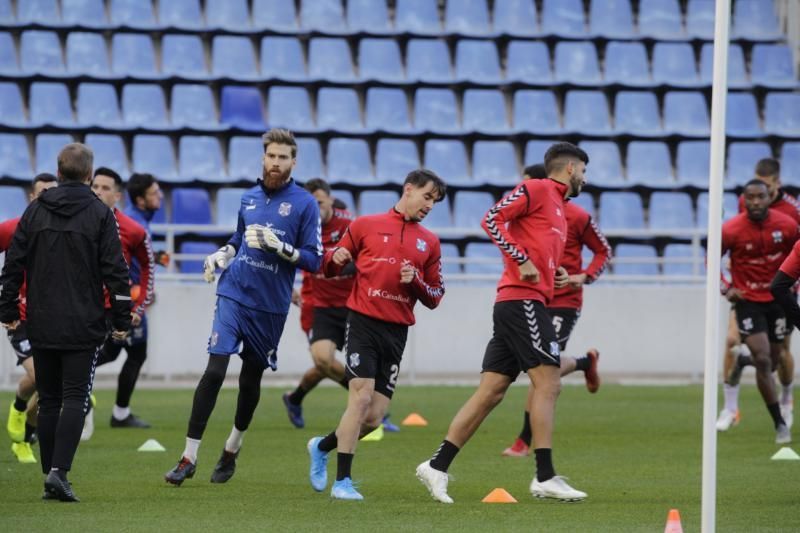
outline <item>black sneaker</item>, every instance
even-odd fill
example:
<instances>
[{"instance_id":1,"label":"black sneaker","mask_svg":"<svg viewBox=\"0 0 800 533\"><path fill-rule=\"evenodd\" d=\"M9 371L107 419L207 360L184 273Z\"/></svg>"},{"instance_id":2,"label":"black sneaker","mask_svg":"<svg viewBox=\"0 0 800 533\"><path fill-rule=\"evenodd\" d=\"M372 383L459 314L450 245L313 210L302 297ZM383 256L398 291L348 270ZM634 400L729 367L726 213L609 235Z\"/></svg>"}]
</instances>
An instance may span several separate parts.
<instances>
[{"instance_id":1,"label":"black sneaker","mask_svg":"<svg viewBox=\"0 0 800 533\"><path fill-rule=\"evenodd\" d=\"M49 494L51 496L47 498L43 495L43 499L56 499L65 502L79 502L79 500L72 490L71 484L66 479L66 477L62 477L52 470L47 476L44 483L45 494Z\"/></svg>"},{"instance_id":2,"label":"black sneaker","mask_svg":"<svg viewBox=\"0 0 800 533\"><path fill-rule=\"evenodd\" d=\"M188 458L182 457L178 464L170 471L165 474L165 481L172 484L180 486L185 479L189 479L194 476L196 469L196 464L192 463Z\"/></svg>"},{"instance_id":3,"label":"black sneaker","mask_svg":"<svg viewBox=\"0 0 800 533\"><path fill-rule=\"evenodd\" d=\"M117 419L112 415L110 422L111 427L116 428L149 428L152 426L150 424L137 417L131 413L126 418L121 420Z\"/></svg>"},{"instance_id":4,"label":"black sneaker","mask_svg":"<svg viewBox=\"0 0 800 533\"><path fill-rule=\"evenodd\" d=\"M226 483L233 475L235 473L236 463L240 450L234 453L223 449L223 451L218 462L215 467L210 480L213 483Z\"/></svg>"}]
</instances>

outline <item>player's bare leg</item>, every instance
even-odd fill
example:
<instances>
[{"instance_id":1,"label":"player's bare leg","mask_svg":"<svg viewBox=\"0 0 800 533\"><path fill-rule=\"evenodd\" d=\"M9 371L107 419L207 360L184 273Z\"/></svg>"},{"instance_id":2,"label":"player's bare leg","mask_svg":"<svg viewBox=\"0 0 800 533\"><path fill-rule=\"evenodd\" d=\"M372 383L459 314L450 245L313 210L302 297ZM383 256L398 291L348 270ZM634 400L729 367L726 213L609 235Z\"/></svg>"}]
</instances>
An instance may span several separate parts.
<instances>
[{"instance_id":1,"label":"player's bare leg","mask_svg":"<svg viewBox=\"0 0 800 533\"><path fill-rule=\"evenodd\" d=\"M770 344L766 331L747 336L745 341L751 352L751 356L756 370L756 381L759 391L772 418L776 431L776 443L783 443L790 442L791 438L789 431L781 415L774 382L772 375L773 368L777 367L782 345L781 343Z\"/></svg>"},{"instance_id":2,"label":"player's bare leg","mask_svg":"<svg viewBox=\"0 0 800 533\"><path fill-rule=\"evenodd\" d=\"M723 389L725 402L716 422L716 427L718 431L726 431L740 422L740 414L738 406L739 388L739 383L738 378L740 374L736 375L735 383L731 383L730 377L734 368L737 363L737 359L740 354L740 349L741 341L735 311L731 310L729 317L728 329L726 337L726 344L723 362L723 374L724 378Z\"/></svg>"}]
</instances>

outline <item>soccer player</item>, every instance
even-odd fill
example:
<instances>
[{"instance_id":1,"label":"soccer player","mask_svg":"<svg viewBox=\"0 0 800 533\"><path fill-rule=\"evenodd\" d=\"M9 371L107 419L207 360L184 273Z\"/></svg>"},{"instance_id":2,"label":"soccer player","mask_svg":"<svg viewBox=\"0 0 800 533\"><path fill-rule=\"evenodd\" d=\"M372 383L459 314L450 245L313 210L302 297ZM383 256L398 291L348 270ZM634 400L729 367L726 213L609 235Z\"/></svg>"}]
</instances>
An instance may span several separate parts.
<instances>
[{"instance_id":1,"label":"soccer player","mask_svg":"<svg viewBox=\"0 0 800 533\"><path fill-rule=\"evenodd\" d=\"M116 207L122 196L123 182L119 174L110 168L100 167L95 170L91 186L92 190L113 212L118 224L124 257L129 265L136 260L139 273L138 286L142 288L136 296L134 292L131 316L132 329L139 327L144 319L146 307L153 301L153 284L155 269L155 264L150 237L144 227L122 212ZM141 368L147 356L147 341L134 343L129 337L122 343L107 338L97 363L97 367L115 360L124 347L126 351L126 360L119 374L116 399L110 422L111 428L150 428L149 424L131 413L129 405Z\"/></svg>"},{"instance_id":2,"label":"soccer player","mask_svg":"<svg viewBox=\"0 0 800 533\"><path fill-rule=\"evenodd\" d=\"M217 300L208 348L209 357L206 369L195 391L184 451L178 464L164 476L167 482L178 485L195 475L199 445L225 376L231 354L237 353L241 344L242 367L239 378L239 393L233 428L211 477L211 483L225 483L233 476L245 433L248 428L260 398L261 379L266 368L277 369L277 351L290 303L296 267L313 273L319 269L322 253L319 209L313 196L294 182L290 175L296 164L297 144L291 131L275 128L263 135L264 146L262 180L243 194L239 212L237 229L226 245L206 258L204 268L205 280L212 283L216 266L223 269L217 288Z\"/></svg>"},{"instance_id":3,"label":"soccer player","mask_svg":"<svg viewBox=\"0 0 800 533\"><path fill-rule=\"evenodd\" d=\"M12 443L12 452L20 463L37 463L31 447L35 439L37 410L35 373L30 343L26 330L26 288L24 283L20 289L19 302L20 325L14 330L8 332L8 338L17 357L17 365L21 365L25 371L18 383L15 400L10 406L7 430ZM29 201L34 202L44 190L57 186L57 177L48 173L43 173L34 177L32 184L32 191L29 196ZM9 248L20 219L18 217L0 223L0 253L6 252Z\"/></svg>"},{"instance_id":4,"label":"soccer player","mask_svg":"<svg viewBox=\"0 0 800 533\"><path fill-rule=\"evenodd\" d=\"M753 364L746 346L742 344L733 310L730 315L728 334L726 338L726 350L723 362L723 374L725 378L723 385L725 404L718 417L717 426L718 431L726 431L740 422L740 414L738 406L739 386L737 378L743 367ZM769 193L769 208L776 210L790 217L800 224L800 205L795 198L782 190L780 176L780 162L771 158L764 158L757 162L755 169L755 178L766 183ZM794 362L790 349L791 335L786 334L777 371L781 385L780 406L781 413L790 429L793 422L793 392ZM739 196L739 214L745 211L744 195ZM737 383L732 384L729 379L732 373Z\"/></svg>"},{"instance_id":5,"label":"soccer player","mask_svg":"<svg viewBox=\"0 0 800 533\"><path fill-rule=\"evenodd\" d=\"M554 288L568 284L568 272L560 266L568 232L565 210L566 199L578 195L585 182L584 174L589 158L583 150L569 143L561 142L553 145L546 151L544 164L549 179L524 181L487 212L482 222L483 228L503 254L505 269L499 282L493 313L493 335L485 351L481 380L477 390L452 420L445 439L431 458L417 467L416 474L435 500L446 503L454 502L447 492L449 466L486 417L502 400L508 388L521 371L527 374L535 388L531 414L535 449L536 473L529 489L534 496L570 500L583 500L587 494L569 486L563 477L557 476L552 462L552 438L556 402L560 389L560 355L558 339L547 306L552 299Z\"/></svg>"},{"instance_id":6,"label":"soccer player","mask_svg":"<svg viewBox=\"0 0 800 533\"><path fill-rule=\"evenodd\" d=\"M746 210L722 225L722 253L730 252L731 283L723 280L723 294L733 305L736 314L740 335L750 350L756 370L756 382L775 426L777 444L791 442L790 432L781 414L772 376L772 372L778 364L786 330L786 319L782 306L773 299L769 285L798 238L798 226L795 220L769 207L769 189L763 181L754 178L746 184L743 192ZM736 365L728 378L728 384L737 385L741 374L741 366Z\"/></svg>"},{"instance_id":7,"label":"soccer player","mask_svg":"<svg viewBox=\"0 0 800 533\"><path fill-rule=\"evenodd\" d=\"M323 262L324 273L328 276L340 275L350 262L355 262L356 274L354 286L347 301L348 314L345 335L345 368L349 383L348 402L337 429L324 437L314 437L306 445L310 456L310 481L314 490L322 492L327 484L327 468L328 453L337 448L337 475L331 491L332 499L362 500L363 496L352 486L351 467L358 439L378 428L387 410L396 387L409 326L415 323L414 308L418 300L431 310L438 306L445 292L441 272L441 250L439 238L420 224L437 202L444 198L446 186L436 174L426 169L411 171L404 180L402 196L394 207L386 213L360 217L352 222L336 248L327 252Z\"/></svg>"},{"instance_id":8,"label":"soccer player","mask_svg":"<svg viewBox=\"0 0 800 533\"><path fill-rule=\"evenodd\" d=\"M560 265L566 269L569 274L568 286L555 290L553 299L548 305L548 310L551 316L558 340L560 352L564 353L571 334L580 316L582 306L583 286L594 282L606 268L611 255L611 248L589 213L573 202L566 202L564 208L568 228L566 245ZM562 377L576 371L583 371L587 388L590 393L596 393L601 384L597 369L600 352L591 347L587 352L585 357L577 358L562 355L560 366ZM532 385L528 387L527 407L523 419L523 427L514 443L502 452L503 456L518 457L529 456L532 437L530 422L530 405L533 400L534 391ZM547 179L547 175L541 163L524 168L524 179ZM582 250L585 245L594 253L592 259L586 270L582 268Z\"/></svg>"}]
</instances>

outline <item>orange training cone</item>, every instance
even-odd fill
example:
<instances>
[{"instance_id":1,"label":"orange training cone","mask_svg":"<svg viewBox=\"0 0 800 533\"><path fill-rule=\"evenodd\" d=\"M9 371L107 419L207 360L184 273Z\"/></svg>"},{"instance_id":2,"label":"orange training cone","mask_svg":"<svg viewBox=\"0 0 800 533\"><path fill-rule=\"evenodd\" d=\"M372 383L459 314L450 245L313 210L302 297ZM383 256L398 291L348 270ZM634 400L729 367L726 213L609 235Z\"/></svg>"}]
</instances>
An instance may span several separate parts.
<instances>
[{"instance_id":1,"label":"orange training cone","mask_svg":"<svg viewBox=\"0 0 800 533\"><path fill-rule=\"evenodd\" d=\"M681 522L680 515L677 509L671 509L668 514L668 516L665 528L664 533L683 533Z\"/></svg>"},{"instance_id":2,"label":"orange training cone","mask_svg":"<svg viewBox=\"0 0 800 533\"><path fill-rule=\"evenodd\" d=\"M502 488L495 488L485 497L482 500L483 503L517 503L517 500L508 492Z\"/></svg>"},{"instance_id":3,"label":"orange training cone","mask_svg":"<svg viewBox=\"0 0 800 533\"><path fill-rule=\"evenodd\" d=\"M420 415L416 413L410 413L401 423L401 425L408 426L427 426L428 422Z\"/></svg>"}]
</instances>

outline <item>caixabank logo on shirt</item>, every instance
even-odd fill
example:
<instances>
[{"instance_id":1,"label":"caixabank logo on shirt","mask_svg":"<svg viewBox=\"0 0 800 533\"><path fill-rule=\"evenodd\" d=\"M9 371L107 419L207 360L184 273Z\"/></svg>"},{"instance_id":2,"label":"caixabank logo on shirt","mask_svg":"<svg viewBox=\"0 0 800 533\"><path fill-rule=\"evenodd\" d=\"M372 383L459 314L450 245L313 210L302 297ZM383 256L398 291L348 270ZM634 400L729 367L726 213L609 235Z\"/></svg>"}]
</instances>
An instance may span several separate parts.
<instances>
[{"instance_id":1,"label":"caixabank logo on shirt","mask_svg":"<svg viewBox=\"0 0 800 533\"><path fill-rule=\"evenodd\" d=\"M409 297L401 295L392 294L384 289L378 289L368 288L368 296L372 298L376 297L378 298L405 303L409 303L410 301Z\"/></svg>"}]
</instances>

